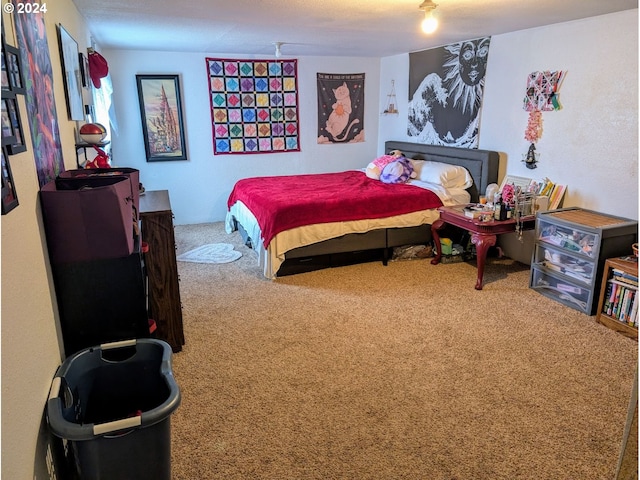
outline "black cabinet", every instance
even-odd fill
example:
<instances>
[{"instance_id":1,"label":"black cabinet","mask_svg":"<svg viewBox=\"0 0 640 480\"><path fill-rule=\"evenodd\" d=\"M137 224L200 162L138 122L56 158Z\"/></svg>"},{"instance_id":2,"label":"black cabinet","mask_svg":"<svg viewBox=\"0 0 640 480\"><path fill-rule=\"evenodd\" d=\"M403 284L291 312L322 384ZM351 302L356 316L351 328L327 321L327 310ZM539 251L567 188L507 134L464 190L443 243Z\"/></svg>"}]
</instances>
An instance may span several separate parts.
<instances>
[{"instance_id":1,"label":"black cabinet","mask_svg":"<svg viewBox=\"0 0 640 480\"><path fill-rule=\"evenodd\" d=\"M150 336L146 300L145 283L141 254L135 253L125 257L51 265L58 305L65 355L69 356L85 348L109 342Z\"/></svg>"}]
</instances>

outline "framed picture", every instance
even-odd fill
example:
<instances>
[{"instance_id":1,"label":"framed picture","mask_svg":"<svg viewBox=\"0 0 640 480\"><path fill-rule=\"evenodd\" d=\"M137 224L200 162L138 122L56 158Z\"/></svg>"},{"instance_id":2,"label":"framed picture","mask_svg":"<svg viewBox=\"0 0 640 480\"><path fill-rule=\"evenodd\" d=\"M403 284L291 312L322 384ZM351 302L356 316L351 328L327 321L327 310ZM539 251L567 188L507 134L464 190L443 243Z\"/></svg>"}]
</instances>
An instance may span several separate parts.
<instances>
[{"instance_id":1,"label":"framed picture","mask_svg":"<svg viewBox=\"0 0 640 480\"><path fill-rule=\"evenodd\" d=\"M2 46L3 50L1 56L0 54L2 64L1 77L1 87L3 94L11 89L7 67L5 51L5 45L3 41Z\"/></svg>"},{"instance_id":2,"label":"framed picture","mask_svg":"<svg viewBox=\"0 0 640 480\"><path fill-rule=\"evenodd\" d=\"M6 71L10 88L11 91L18 94L25 94L25 88L24 77L22 73L22 68L20 54L18 49L10 45L4 45L4 57L3 61L6 65Z\"/></svg>"},{"instance_id":3,"label":"framed picture","mask_svg":"<svg viewBox=\"0 0 640 480\"><path fill-rule=\"evenodd\" d=\"M187 160L187 156L183 123L180 88L178 75L136 75L137 84L140 107L144 145L148 162L157 161Z\"/></svg>"},{"instance_id":4,"label":"framed picture","mask_svg":"<svg viewBox=\"0 0 640 480\"><path fill-rule=\"evenodd\" d=\"M10 145L16 142L16 138L14 134L13 126L11 120L9 112L9 99L11 95L10 92L3 92L1 102L1 112L0 117L1 125L2 141L2 145Z\"/></svg>"},{"instance_id":5,"label":"framed picture","mask_svg":"<svg viewBox=\"0 0 640 480\"><path fill-rule=\"evenodd\" d=\"M1 186L1 198L2 202L1 209L1 214L5 215L18 206L18 200L10 167L9 159L7 150L5 146L2 147L1 170L2 177Z\"/></svg>"},{"instance_id":6,"label":"framed picture","mask_svg":"<svg viewBox=\"0 0 640 480\"><path fill-rule=\"evenodd\" d=\"M4 131L4 111L6 107L8 120L11 128L11 135L8 135L6 142L3 134L2 144L7 146L8 152L10 154L14 154L26 151L26 147L21 119L17 101L15 95L12 91L10 94L5 93L2 100L3 118L3 133ZM11 138L13 138L13 142L7 141Z\"/></svg>"},{"instance_id":7,"label":"framed picture","mask_svg":"<svg viewBox=\"0 0 640 480\"><path fill-rule=\"evenodd\" d=\"M89 69L88 58L81 51L78 55L81 74L82 86L85 88L89 88L91 84L89 74Z\"/></svg>"},{"instance_id":8,"label":"framed picture","mask_svg":"<svg viewBox=\"0 0 640 480\"><path fill-rule=\"evenodd\" d=\"M78 47L77 43L64 28L61 24L57 25L60 54L62 61L62 69L64 77L64 85L67 104L68 115L70 120L84 120L83 107L83 101L81 88L82 82L80 68Z\"/></svg>"}]
</instances>

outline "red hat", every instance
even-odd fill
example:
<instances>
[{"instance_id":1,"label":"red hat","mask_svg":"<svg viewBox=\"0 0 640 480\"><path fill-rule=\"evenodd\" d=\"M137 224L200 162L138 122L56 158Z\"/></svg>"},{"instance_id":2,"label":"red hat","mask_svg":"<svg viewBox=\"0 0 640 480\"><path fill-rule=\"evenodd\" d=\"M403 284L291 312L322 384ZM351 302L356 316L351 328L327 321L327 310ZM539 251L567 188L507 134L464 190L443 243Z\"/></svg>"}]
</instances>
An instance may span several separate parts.
<instances>
[{"instance_id":1,"label":"red hat","mask_svg":"<svg viewBox=\"0 0 640 480\"><path fill-rule=\"evenodd\" d=\"M99 79L106 77L108 73L108 66L107 62L102 55L94 51L88 53L89 73L93 83L96 88L100 88L101 84L101 80Z\"/></svg>"}]
</instances>

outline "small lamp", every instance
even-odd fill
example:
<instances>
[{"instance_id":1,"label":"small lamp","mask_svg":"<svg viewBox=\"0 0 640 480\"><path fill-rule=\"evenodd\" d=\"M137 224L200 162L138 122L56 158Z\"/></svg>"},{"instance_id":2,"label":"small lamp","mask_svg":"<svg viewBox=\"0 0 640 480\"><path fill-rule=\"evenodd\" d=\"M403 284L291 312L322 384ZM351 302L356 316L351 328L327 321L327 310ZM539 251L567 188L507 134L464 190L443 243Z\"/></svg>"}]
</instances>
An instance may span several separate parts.
<instances>
[{"instance_id":1,"label":"small lamp","mask_svg":"<svg viewBox=\"0 0 640 480\"><path fill-rule=\"evenodd\" d=\"M425 17L421 25L422 29L425 34L430 34L434 33L438 26L438 20L434 17L433 12L437 6L432 0L424 0L418 8L425 11Z\"/></svg>"}]
</instances>

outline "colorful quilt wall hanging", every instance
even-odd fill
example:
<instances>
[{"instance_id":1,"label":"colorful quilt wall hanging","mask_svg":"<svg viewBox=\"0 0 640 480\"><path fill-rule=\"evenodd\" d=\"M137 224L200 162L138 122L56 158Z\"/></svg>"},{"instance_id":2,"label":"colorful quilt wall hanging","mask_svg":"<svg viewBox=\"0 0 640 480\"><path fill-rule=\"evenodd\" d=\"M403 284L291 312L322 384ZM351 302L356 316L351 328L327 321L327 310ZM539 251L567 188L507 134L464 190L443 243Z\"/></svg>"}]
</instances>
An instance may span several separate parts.
<instances>
[{"instance_id":1,"label":"colorful quilt wall hanging","mask_svg":"<svg viewBox=\"0 0 640 480\"><path fill-rule=\"evenodd\" d=\"M300 150L299 136L297 60L249 60L206 58L207 70L209 78L214 154L282 153Z\"/></svg>"},{"instance_id":2,"label":"colorful quilt wall hanging","mask_svg":"<svg viewBox=\"0 0 640 480\"><path fill-rule=\"evenodd\" d=\"M356 143L364 141L364 86L365 74L335 74L317 73L318 117L318 135L317 144L338 143Z\"/></svg>"}]
</instances>

